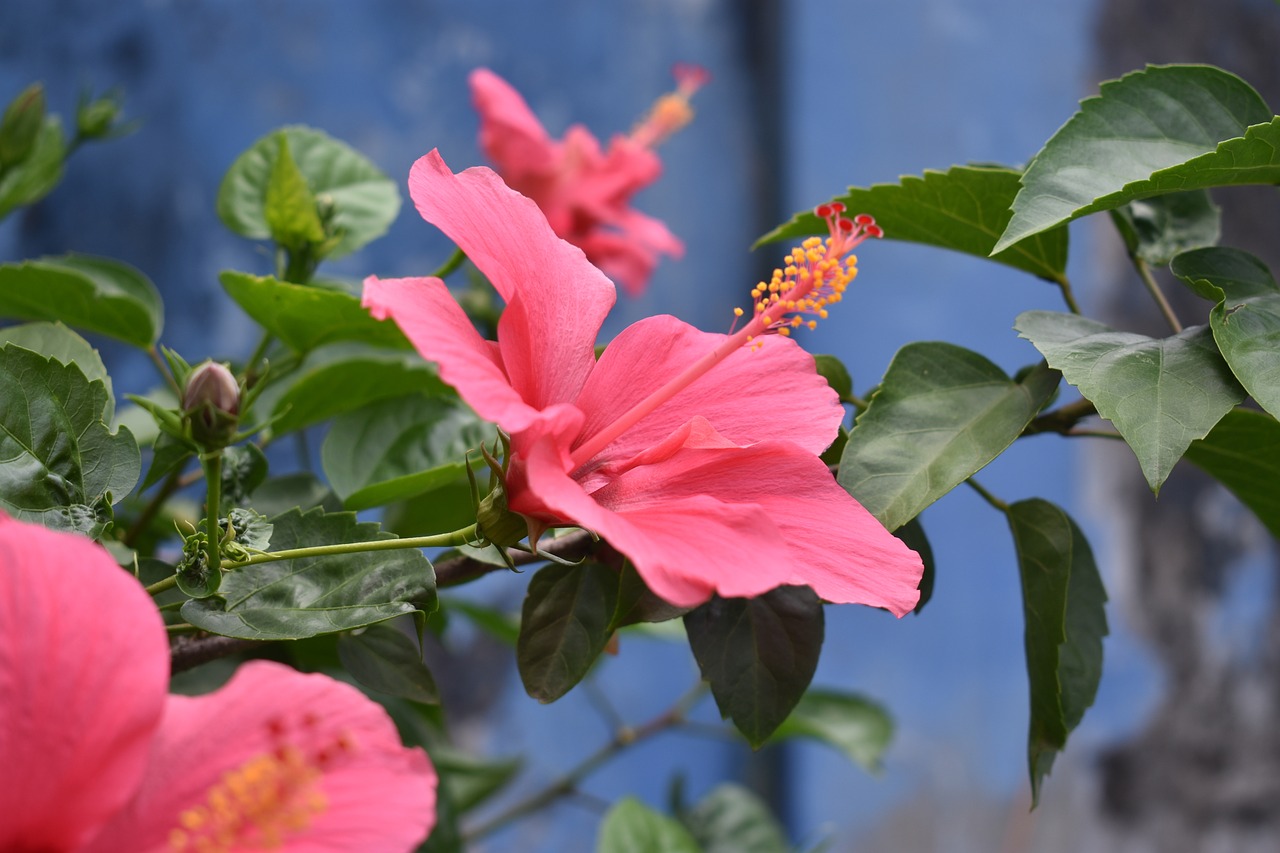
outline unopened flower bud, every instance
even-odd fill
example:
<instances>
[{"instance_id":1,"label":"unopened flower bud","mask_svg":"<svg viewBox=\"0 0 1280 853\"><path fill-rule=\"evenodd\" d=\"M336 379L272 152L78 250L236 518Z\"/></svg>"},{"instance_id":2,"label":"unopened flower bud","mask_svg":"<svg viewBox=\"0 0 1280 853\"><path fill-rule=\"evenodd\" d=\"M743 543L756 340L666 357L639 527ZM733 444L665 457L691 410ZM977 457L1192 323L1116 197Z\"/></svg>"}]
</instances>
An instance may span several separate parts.
<instances>
[{"instance_id":1,"label":"unopened flower bud","mask_svg":"<svg viewBox=\"0 0 1280 853\"><path fill-rule=\"evenodd\" d=\"M42 85L36 82L24 90L8 105L0 122L0 169L24 160L35 144L44 121L45 109L45 100Z\"/></svg>"},{"instance_id":2,"label":"unopened flower bud","mask_svg":"<svg viewBox=\"0 0 1280 853\"><path fill-rule=\"evenodd\" d=\"M183 412L189 420L193 440L208 448L226 447L236 432L239 418L240 391L237 381L227 367L217 362L207 361L192 370L188 378L182 402Z\"/></svg>"},{"instance_id":3,"label":"unopened flower bud","mask_svg":"<svg viewBox=\"0 0 1280 853\"><path fill-rule=\"evenodd\" d=\"M498 485L480 502L477 512L477 526L480 533L488 542L501 548L506 548L516 544L529 535L528 521L522 516L509 510L504 489Z\"/></svg>"},{"instance_id":4,"label":"unopened flower bud","mask_svg":"<svg viewBox=\"0 0 1280 853\"><path fill-rule=\"evenodd\" d=\"M116 124L121 111L121 104L115 97L108 95L96 100L82 100L77 109L76 116L77 134L84 139L99 139L112 134L116 129Z\"/></svg>"}]
</instances>

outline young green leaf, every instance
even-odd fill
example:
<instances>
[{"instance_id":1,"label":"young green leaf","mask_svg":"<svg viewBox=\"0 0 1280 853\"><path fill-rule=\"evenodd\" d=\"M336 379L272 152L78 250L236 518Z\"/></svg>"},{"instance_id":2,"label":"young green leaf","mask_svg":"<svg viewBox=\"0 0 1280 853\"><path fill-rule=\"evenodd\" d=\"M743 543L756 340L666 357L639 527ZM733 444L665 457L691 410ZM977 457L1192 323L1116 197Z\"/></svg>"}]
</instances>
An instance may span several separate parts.
<instances>
[{"instance_id":1,"label":"young green leaf","mask_svg":"<svg viewBox=\"0 0 1280 853\"><path fill-rule=\"evenodd\" d=\"M954 166L945 172L927 170L921 177L903 176L898 184L877 184L867 188L850 187L849 192L832 200L843 202L851 213L870 213L884 230L886 238L934 246L993 260L1053 282L1065 282L1068 239L1066 228L1051 229L992 255L992 251L1012 214L1010 208L1020 188L1019 171L998 167ZM826 232L826 224L811 211L796 214L790 221L761 238L756 245Z\"/></svg>"},{"instance_id":2,"label":"young green leaf","mask_svg":"<svg viewBox=\"0 0 1280 853\"><path fill-rule=\"evenodd\" d=\"M325 230L317 211L315 198L308 187L306 179L299 170L290 152L287 137L284 133L276 133L277 152L271 165L265 194L263 214L272 238L276 243L290 249L302 248L310 244L320 244L326 239Z\"/></svg>"},{"instance_id":3,"label":"young green leaf","mask_svg":"<svg viewBox=\"0 0 1280 853\"><path fill-rule=\"evenodd\" d=\"M743 786L732 784L721 784L712 790L687 813L682 816L682 821L705 853L791 853L791 848L779 823L762 800Z\"/></svg>"},{"instance_id":4,"label":"young green leaf","mask_svg":"<svg viewBox=\"0 0 1280 853\"><path fill-rule=\"evenodd\" d=\"M230 230L251 239L271 239L272 231L267 219L267 199L275 163L280 153L279 137L283 137L297 169L315 198L331 201L334 209L332 227L342 235L340 241L328 256L336 258L350 253L385 233L399 211L400 197L396 185L371 162L353 149L321 132L307 127L294 126L283 128L258 140L231 165L220 187L217 200L217 213Z\"/></svg>"},{"instance_id":5,"label":"young green leaf","mask_svg":"<svg viewBox=\"0 0 1280 853\"><path fill-rule=\"evenodd\" d=\"M1020 566L1025 620L1025 645L1031 702L1028 755L1033 804L1038 801L1041 784L1050 771L1056 755L1065 748L1069 733L1079 724L1086 709L1093 703L1102 671L1102 641L1108 632L1105 614L1106 594L1086 538L1066 513L1046 500L1032 499L1011 504L1008 516Z\"/></svg>"},{"instance_id":6,"label":"young green leaf","mask_svg":"<svg viewBox=\"0 0 1280 853\"><path fill-rule=\"evenodd\" d=\"M1192 441L1204 437L1222 417L1244 398L1244 392L1223 360L1207 326L1190 327L1169 338L1155 339L1133 333L1119 332L1092 320L1075 315L1031 310L1018 316L1014 326L1023 338L1030 340L1049 362L1096 407L1100 415L1113 423L1133 450L1152 491L1156 493Z\"/></svg>"},{"instance_id":7,"label":"young green leaf","mask_svg":"<svg viewBox=\"0 0 1280 853\"><path fill-rule=\"evenodd\" d=\"M123 427L113 434L104 419L109 419L107 391L102 381L89 381L77 365L67 365L13 344L0 348L0 509L16 517L54 527L100 535L110 519L110 505L126 496L138 481L141 463L139 450L131 434Z\"/></svg>"},{"instance_id":8,"label":"young green leaf","mask_svg":"<svg viewBox=\"0 0 1280 853\"><path fill-rule=\"evenodd\" d=\"M1194 190L1132 201L1111 212L1131 255L1138 257L1153 265L1166 265L1180 252L1216 245L1220 235L1221 223L1221 210L1214 203L1206 190Z\"/></svg>"},{"instance_id":9,"label":"young green leaf","mask_svg":"<svg viewBox=\"0 0 1280 853\"><path fill-rule=\"evenodd\" d=\"M859 695L831 690L810 689L803 696L792 713L776 731L772 739L779 740L795 737L811 738L825 743L843 752L850 760L869 771L878 771L881 766L881 759L890 742L893 732L893 721L883 707Z\"/></svg>"},{"instance_id":10,"label":"young green leaf","mask_svg":"<svg viewBox=\"0 0 1280 853\"><path fill-rule=\"evenodd\" d=\"M618 577L616 571L600 564L585 563L580 565L549 565L538 571L530 581L522 612L520 632L517 644L517 665L527 694L541 702L549 703L563 696L585 676L611 637L610 624L618 596Z\"/></svg>"},{"instance_id":11,"label":"young green leaf","mask_svg":"<svg viewBox=\"0 0 1280 853\"><path fill-rule=\"evenodd\" d=\"M493 435L492 429L456 398L414 395L379 402L337 417L321 449L322 464L331 484L348 509L363 509L409 498L449 484L465 476L465 457Z\"/></svg>"},{"instance_id":12,"label":"young green leaf","mask_svg":"<svg viewBox=\"0 0 1280 853\"><path fill-rule=\"evenodd\" d=\"M73 327L103 334L142 348L150 347L158 340L163 323L163 312L159 294L154 285L138 270L117 261L85 255L67 255L19 263L0 264L0 316L29 320L59 321Z\"/></svg>"},{"instance_id":13,"label":"young green leaf","mask_svg":"<svg viewBox=\"0 0 1280 853\"><path fill-rule=\"evenodd\" d=\"M340 291L285 282L269 276L258 276L226 270L219 277L224 289L252 319L295 351L304 353L323 345L340 341L358 341L381 347L406 350L411 348L407 340L394 323L375 320L361 305L359 298Z\"/></svg>"},{"instance_id":14,"label":"young green leaf","mask_svg":"<svg viewBox=\"0 0 1280 853\"><path fill-rule=\"evenodd\" d=\"M821 600L807 587L784 585L754 599L715 598L683 616L689 642L704 679L708 681L722 717L730 719L753 747L761 746L792 712L812 679L820 655L824 632L824 615Z\"/></svg>"},{"instance_id":15,"label":"young green leaf","mask_svg":"<svg viewBox=\"0 0 1280 853\"><path fill-rule=\"evenodd\" d=\"M842 458L838 476L839 483L892 532L994 459L1010 445L1055 392L1061 375L1045 366L1034 368L1020 381L1012 380L998 367L977 353L944 342L922 342L905 345L894 357L867 410L858 417Z\"/></svg>"},{"instance_id":16,"label":"young green leaf","mask_svg":"<svg viewBox=\"0 0 1280 853\"><path fill-rule=\"evenodd\" d=\"M226 571L217 596L185 603L181 613L188 622L209 632L246 639L265 640L298 639L360 628L404 614L435 610L435 581L432 566L419 549L405 549L334 554L268 562ZM378 524L358 522L354 513L327 514L318 509L303 513L293 510L273 518L273 551L395 538L380 531Z\"/></svg>"},{"instance_id":17,"label":"young green leaf","mask_svg":"<svg viewBox=\"0 0 1280 853\"><path fill-rule=\"evenodd\" d=\"M1236 409L1226 415L1203 440L1192 442L1184 457L1219 481L1261 520L1274 537L1280 540L1280 491L1275 487L1280 481L1280 425L1274 417L1264 413L1241 409Z\"/></svg>"},{"instance_id":18,"label":"young green leaf","mask_svg":"<svg viewBox=\"0 0 1280 853\"><path fill-rule=\"evenodd\" d=\"M1244 183L1276 183L1280 178L1280 123L1272 121L1272 112L1258 94L1239 77L1208 65L1151 66L1102 84L1099 95L1082 101L1079 111L1047 142L1022 176L1022 188L1013 203L1013 216L993 250L998 253L1028 238L1089 213L1112 209L1134 200L1173 192Z\"/></svg>"},{"instance_id":19,"label":"young green leaf","mask_svg":"<svg viewBox=\"0 0 1280 853\"><path fill-rule=\"evenodd\" d=\"M601 826L595 853L702 853L702 849L680 823L651 809L633 797L625 797L614 805L606 814Z\"/></svg>"},{"instance_id":20,"label":"young green leaf","mask_svg":"<svg viewBox=\"0 0 1280 853\"><path fill-rule=\"evenodd\" d=\"M32 147L21 161L0 171L0 221L17 207L30 205L38 201L54 189L62 178L67 153L60 122L57 116L47 116L44 121Z\"/></svg>"}]
</instances>

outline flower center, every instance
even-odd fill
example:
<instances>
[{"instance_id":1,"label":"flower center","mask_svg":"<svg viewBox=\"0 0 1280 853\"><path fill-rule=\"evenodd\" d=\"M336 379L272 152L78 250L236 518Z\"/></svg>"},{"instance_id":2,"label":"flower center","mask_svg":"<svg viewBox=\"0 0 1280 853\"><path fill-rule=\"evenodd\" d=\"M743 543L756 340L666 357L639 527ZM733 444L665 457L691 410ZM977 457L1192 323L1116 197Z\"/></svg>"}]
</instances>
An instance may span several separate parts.
<instances>
[{"instance_id":1,"label":"flower center","mask_svg":"<svg viewBox=\"0 0 1280 853\"><path fill-rule=\"evenodd\" d=\"M710 79L710 73L700 66L681 63L672 68L677 82L677 89L658 98L644 119L635 127L630 136L633 142L642 147L655 147L693 120L694 112L688 101L696 91Z\"/></svg>"},{"instance_id":2,"label":"flower center","mask_svg":"<svg viewBox=\"0 0 1280 853\"><path fill-rule=\"evenodd\" d=\"M289 739L285 722L277 719L268 723L268 732L275 747L270 751L253 757L225 774L208 790L205 802L183 811L169 837L170 850L200 853L221 853L241 848L278 849L291 837L308 828L315 817L328 809L328 802L319 784L334 762L352 754L356 746L346 734L317 739L314 730L319 721L313 714L306 714L301 721L301 737ZM304 740L318 747L305 751L293 741Z\"/></svg>"},{"instance_id":3,"label":"flower center","mask_svg":"<svg viewBox=\"0 0 1280 853\"><path fill-rule=\"evenodd\" d=\"M574 470L581 467L632 426L705 374L729 354L745 344L760 346L755 338L770 333L789 335L791 328L802 325L816 326L816 319L803 320L802 313L825 319L828 305L840 300L845 289L857 274L856 257L847 254L868 237L881 238L884 232L869 215L861 214L851 220L842 215L845 209L843 203L833 202L815 208L815 214L827 221L829 238L810 238L786 256L784 269L776 270L769 283L760 282L752 292L755 308L754 316L743 328L727 336L717 347L700 358L674 378L571 451L570 459ZM738 307L734 314L741 318L745 312Z\"/></svg>"}]
</instances>

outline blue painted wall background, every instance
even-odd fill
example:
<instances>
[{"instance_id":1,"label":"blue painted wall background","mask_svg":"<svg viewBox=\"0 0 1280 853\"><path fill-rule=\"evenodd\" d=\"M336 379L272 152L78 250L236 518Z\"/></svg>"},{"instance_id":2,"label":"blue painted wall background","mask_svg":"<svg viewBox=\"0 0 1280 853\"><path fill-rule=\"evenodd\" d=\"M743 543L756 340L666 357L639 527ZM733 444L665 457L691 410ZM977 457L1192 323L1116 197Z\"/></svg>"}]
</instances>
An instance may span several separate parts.
<instances>
[{"instance_id":1,"label":"blue painted wall background","mask_svg":"<svg viewBox=\"0 0 1280 853\"><path fill-rule=\"evenodd\" d=\"M669 312L708 329L724 329L745 291L781 248L746 251L761 229L755 207L761 191L777 193L780 218L842 190L967 161L1022 163L1067 117L1091 86L1086 82L1090 0L1044 6L1004 0L909 0L885 5L814 0L785 1L774 43L782 52L781 101L763 101L753 82L759 54L745 43L743 4L732 0L465 2L270 0L264 2L12 0L0 6L0 99L41 78L54 108L69 115L81 86L124 88L128 114L145 122L137 135L77 152L63 184L38 208L0 224L0 259L76 250L118 257L144 269L162 289L168 308L167 342L191 357L250 350L255 334L215 284L220 269L268 270L266 254L220 226L212 209L221 174L239 152L278 125L305 122L349 142L398 180L424 151L437 145L454 168L482 162L464 78L473 67L487 64L518 86L553 133L580 121L602 136L627 129L669 84L672 62L693 60L710 68L715 78L697 97L698 120L664 147L665 176L637 205L664 220L688 245L684 261L664 263L645 297L622 301L606 332L653 312ZM827 833L852 840L924 786L975 788L1011 800L1025 785L1026 694L1016 568L1003 519L961 489L922 516L940 563L936 598L923 615L900 621L857 607L829 610L825 655L815 683L862 690L891 707L900 729L882 776L873 779L821 747L800 746L782 756L788 821L797 841L811 843ZM856 293L805 344L843 357L863 391L877 380L899 345L936 338L972 347L1011 371L1037 357L1009 328L1019 310L1058 307L1055 290L1020 273L923 247L884 242L865 248ZM595 748L606 733L583 690L550 707L536 706L505 671L510 687L495 727L461 734L494 755L533 752L527 790ZM634 792L661 806L669 769L685 773L693 796L744 768L741 748L678 735L663 738L594 776L587 787L606 799ZM1079 494L1078 460L1063 443L1045 437L1013 451L981 476L985 485L1009 500L1037 495L1062 503L1089 529L1105 571L1105 535ZM600 686L634 722L661 710L696 677L684 647L636 639L601 673ZM1115 617L1100 701L1072 742L1079 755L1135 725L1156 687ZM344 276L423 274L438 265L449 247L408 207L385 238L328 269ZM492 849L590 850L598 816L569 804L496 840ZM118 387L137 390L152 382L148 364L113 350ZM1091 234L1076 230L1072 275L1089 301ZM780 143L781 162L764 160L770 138ZM947 850L970 849L959 827ZM478 590L497 593L492 578Z\"/></svg>"}]
</instances>

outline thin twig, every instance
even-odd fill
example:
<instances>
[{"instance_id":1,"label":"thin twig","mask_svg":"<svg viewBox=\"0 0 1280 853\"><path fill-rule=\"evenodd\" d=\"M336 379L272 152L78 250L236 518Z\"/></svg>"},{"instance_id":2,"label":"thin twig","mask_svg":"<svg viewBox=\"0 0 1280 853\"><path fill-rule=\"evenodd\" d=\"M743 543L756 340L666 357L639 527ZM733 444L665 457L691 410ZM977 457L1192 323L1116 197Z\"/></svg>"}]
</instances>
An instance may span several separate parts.
<instances>
[{"instance_id":1,"label":"thin twig","mask_svg":"<svg viewBox=\"0 0 1280 853\"><path fill-rule=\"evenodd\" d=\"M1183 327L1173 311L1172 307L1164 295L1145 260L1135 255L1133 258L1133 262L1145 286L1153 298L1165 319L1176 335L1182 331Z\"/></svg>"}]
</instances>

